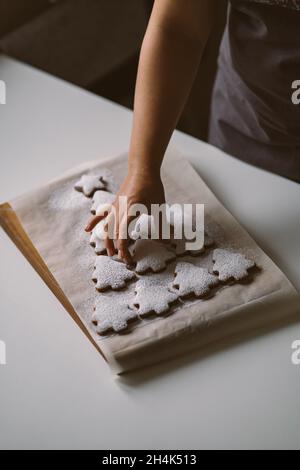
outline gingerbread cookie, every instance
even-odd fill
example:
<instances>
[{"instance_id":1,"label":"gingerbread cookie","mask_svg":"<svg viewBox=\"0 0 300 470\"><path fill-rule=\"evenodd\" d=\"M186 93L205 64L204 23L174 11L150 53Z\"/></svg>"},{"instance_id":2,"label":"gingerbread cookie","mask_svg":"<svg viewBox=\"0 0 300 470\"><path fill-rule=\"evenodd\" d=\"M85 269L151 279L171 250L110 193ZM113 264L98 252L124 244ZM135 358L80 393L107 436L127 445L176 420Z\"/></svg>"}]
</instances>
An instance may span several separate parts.
<instances>
[{"instance_id":1,"label":"gingerbread cookie","mask_svg":"<svg viewBox=\"0 0 300 470\"><path fill-rule=\"evenodd\" d=\"M98 334L103 334L111 330L117 333L121 332L127 328L129 322L137 318L137 312L129 308L126 301L120 297L120 299L99 294L96 296L94 312L92 316L92 321L96 326L96 330Z\"/></svg>"},{"instance_id":2,"label":"gingerbread cookie","mask_svg":"<svg viewBox=\"0 0 300 470\"><path fill-rule=\"evenodd\" d=\"M101 255L96 258L94 268L94 272L92 278L96 284L96 290L103 291L109 289L117 290L125 287L127 282L128 282L136 277L135 273L127 268L123 263L115 260L107 256Z\"/></svg>"},{"instance_id":3,"label":"gingerbread cookie","mask_svg":"<svg viewBox=\"0 0 300 470\"><path fill-rule=\"evenodd\" d=\"M103 179L103 175L101 174L99 175L82 175L79 181L76 182L74 188L78 191L83 192L84 196L91 197L94 193L97 189L98 190L105 188L105 182Z\"/></svg>"},{"instance_id":4,"label":"gingerbread cookie","mask_svg":"<svg viewBox=\"0 0 300 470\"><path fill-rule=\"evenodd\" d=\"M225 282L231 279L238 281L245 279L249 275L248 270L255 267L255 262L246 258L243 254L231 252L227 250L221 249L215 249L213 253L213 260L214 264L213 271L218 274L219 280Z\"/></svg>"},{"instance_id":5,"label":"gingerbread cookie","mask_svg":"<svg viewBox=\"0 0 300 470\"><path fill-rule=\"evenodd\" d=\"M116 197L115 194L102 190L97 190L94 194L92 199L93 203L91 209L91 213L97 215L101 215L110 210L111 206L114 201Z\"/></svg>"},{"instance_id":6,"label":"gingerbread cookie","mask_svg":"<svg viewBox=\"0 0 300 470\"><path fill-rule=\"evenodd\" d=\"M134 225L133 231L132 229L130 233L130 237L132 240L145 239L150 239L151 237L151 233L152 231L155 236L154 218L153 216L145 214L141 214L136 220L131 223Z\"/></svg>"},{"instance_id":7,"label":"gingerbread cookie","mask_svg":"<svg viewBox=\"0 0 300 470\"><path fill-rule=\"evenodd\" d=\"M133 254L133 259L136 264L135 271L141 274L149 271L156 272L163 271L166 267L167 263L175 259L176 256L174 251L172 251L165 246L160 243L156 241L150 240L137 240L134 245L132 250Z\"/></svg>"},{"instance_id":8,"label":"gingerbread cookie","mask_svg":"<svg viewBox=\"0 0 300 470\"><path fill-rule=\"evenodd\" d=\"M106 233L104 228L107 221L103 220L96 225L96 226L93 230L90 237L90 244L95 250L96 255L100 255L106 252L106 246L104 241L105 239Z\"/></svg>"},{"instance_id":9,"label":"gingerbread cookie","mask_svg":"<svg viewBox=\"0 0 300 470\"><path fill-rule=\"evenodd\" d=\"M178 290L178 295L181 297L185 297L193 294L197 297L203 297L207 295L214 286L215 288L218 284L218 278L208 272L208 270L191 264L186 262L181 262L176 265L175 272L175 278L172 284L174 288Z\"/></svg>"},{"instance_id":10,"label":"gingerbread cookie","mask_svg":"<svg viewBox=\"0 0 300 470\"><path fill-rule=\"evenodd\" d=\"M142 317L152 313L159 315L168 311L171 304L175 302L178 298L178 294L169 290L166 282L169 278L169 276L163 276L163 274L159 274L139 279L135 287L135 296L133 304L138 310L139 317Z\"/></svg>"},{"instance_id":11,"label":"gingerbread cookie","mask_svg":"<svg viewBox=\"0 0 300 470\"><path fill-rule=\"evenodd\" d=\"M204 238L203 247L199 249L193 250L187 250L186 245L186 244L192 242L183 237L182 239L172 239L171 244L172 246L175 250L177 256L182 256L188 254L193 255L191 256L196 256L203 253L206 250L204 249L210 247L214 244L214 240L205 232L204 233Z\"/></svg>"}]
</instances>

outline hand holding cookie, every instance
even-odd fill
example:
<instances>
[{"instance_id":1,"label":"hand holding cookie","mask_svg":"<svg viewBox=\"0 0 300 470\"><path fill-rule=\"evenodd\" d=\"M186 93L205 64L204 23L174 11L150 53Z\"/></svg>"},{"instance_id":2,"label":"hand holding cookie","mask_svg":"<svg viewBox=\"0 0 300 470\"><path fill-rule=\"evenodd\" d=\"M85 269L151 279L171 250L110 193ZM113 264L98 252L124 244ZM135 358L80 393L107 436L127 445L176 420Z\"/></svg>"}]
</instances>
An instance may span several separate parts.
<instances>
[{"instance_id":1,"label":"hand holding cookie","mask_svg":"<svg viewBox=\"0 0 300 470\"><path fill-rule=\"evenodd\" d=\"M105 214L94 216L89 222L85 229L88 232L92 231L93 229L101 220L106 219L106 230L105 245L109 256L115 255L115 246L117 247L120 259L128 264L132 264L132 257L128 248L129 243L128 228L130 223L135 217L128 214L130 207L136 204L143 204L149 211L152 204L161 204L165 203L164 189L159 174L148 170L149 171L132 171L128 173L112 205L114 209ZM125 197L127 204L122 204L123 197Z\"/></svg>"}]
</instances>

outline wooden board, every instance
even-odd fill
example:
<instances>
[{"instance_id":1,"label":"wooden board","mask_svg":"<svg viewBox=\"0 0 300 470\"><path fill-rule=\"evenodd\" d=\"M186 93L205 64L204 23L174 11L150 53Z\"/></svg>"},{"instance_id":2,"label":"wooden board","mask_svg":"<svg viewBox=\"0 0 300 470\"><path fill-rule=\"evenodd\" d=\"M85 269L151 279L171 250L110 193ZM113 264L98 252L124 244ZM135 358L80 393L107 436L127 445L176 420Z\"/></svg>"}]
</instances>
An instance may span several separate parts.
<instances>
[{"instance_id":1,"label":"wooden board","mask_svg":"<svg viewBox=\"0 0 300 470\"><path fill-rule=\"evenodd\" d=\"M63 306L71 316L76 323L101 354L105 358L98 344L94 340L83 323L66 296L53 276L37 250L28 236L16 214L9 203L0 204L0 225L4 230L13 242L29 262Z\"/></svg>"}]
</instances>

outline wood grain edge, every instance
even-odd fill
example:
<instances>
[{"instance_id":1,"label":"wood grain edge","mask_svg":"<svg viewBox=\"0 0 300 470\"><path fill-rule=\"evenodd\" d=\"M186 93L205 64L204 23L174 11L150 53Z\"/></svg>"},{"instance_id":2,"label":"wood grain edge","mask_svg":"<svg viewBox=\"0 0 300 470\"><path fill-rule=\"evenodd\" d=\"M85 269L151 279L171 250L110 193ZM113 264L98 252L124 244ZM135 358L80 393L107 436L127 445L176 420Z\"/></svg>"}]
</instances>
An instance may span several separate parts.
<instances>
[{"instance_id":1,"label":"wood grain edge","mask_svg":"<svg viewBox=\"0 0 300 470\"><path fill-rule=\"evenodd\" d=\"M30 239L13 209L9 203L0 204L0 225L12 241L31 265L56 297L67 311L75 322L104 358L105 360L105 356L99 346L92 337L59 285Z\"/></svg>"}]
</instances>

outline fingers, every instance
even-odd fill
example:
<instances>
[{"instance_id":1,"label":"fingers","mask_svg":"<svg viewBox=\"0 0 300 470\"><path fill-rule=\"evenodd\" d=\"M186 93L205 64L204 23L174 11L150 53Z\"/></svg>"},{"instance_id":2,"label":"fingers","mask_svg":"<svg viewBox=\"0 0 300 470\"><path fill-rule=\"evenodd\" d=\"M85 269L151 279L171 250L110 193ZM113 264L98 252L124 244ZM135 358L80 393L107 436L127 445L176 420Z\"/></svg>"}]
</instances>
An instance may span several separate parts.
<instances>
[{"instance_id":1,"label":"fingers","mask_svg":"<svg viewBox=\"0 0 300 470\"><path fill-rule=\"evenodd\" d=\"M130 222L135 218L132 216L128 216L126 211L123 215L118 212L119 208L114 206L109 214L103 213L92 217L85 228L85 232L91 232L99 222L105 219L105 224L104 228L105 234L104 241L108 256L114 256L117 248L119 259L130 265L134 263L128 247L129 243L128 234L128 229Z\"/></svg>"},{"instance_id":2,"label":"fingers","mask_svg":"<svg viewBox=\"0 0 300 470\"><path fill-rule=\"evenodd\" d=\"M128 240L119 240L118 243L118 256L120 260L129 265L132 265L133 263L132 255L131 254L128 248Z\"/></svg>"},{"instance_id":3,"label":"fingers","mask_svg":"<svg viewBox=\"0 0 300 470\"><path fill-rule=\"evenodd\" d=\"M115 226L115 218L114 211L112 211L108 216L106 222L104 229L105 229L106 235L104 240L107 251L108 256L114 256L115 252L114 238Z\"/></svg>"},{"instance_id":4,"label":"fingers","mask_svg":"<svg viewBox=\"0 0 300 470\"><path fill-rule=\"evenodd\" d=\"M103 214L99 215L92 217L85 228L86 233L87 232L91 232L98 223L105 218L107 214Z\"/></svg>"}]
</instances>

